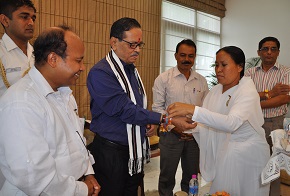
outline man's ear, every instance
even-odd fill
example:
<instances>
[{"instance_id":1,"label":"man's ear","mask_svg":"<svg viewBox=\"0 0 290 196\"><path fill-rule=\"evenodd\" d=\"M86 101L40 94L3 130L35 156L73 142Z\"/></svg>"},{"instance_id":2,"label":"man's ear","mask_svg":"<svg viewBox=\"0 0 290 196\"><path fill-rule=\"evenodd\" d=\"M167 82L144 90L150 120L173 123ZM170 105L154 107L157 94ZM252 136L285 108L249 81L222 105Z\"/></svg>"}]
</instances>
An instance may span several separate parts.
<instances>
[{"instance_id":1,"label":"man's ear","mask_svg":"<svg viewBox=\"0 0 290 196\"><path fill-rule=\"evenodd\" d=\"M261 56L260 53L262 51L258 50L257 49L257 53L259 57Z\"/></svg>"},{"instance_id":2,"label":"man's ear","mask_svg":"<svg viewBox=\"0 0 290 196\"><path fill-rule=\"evenodd\" d=\"M177 59L177 53L174 54L176 61Z\"/></svg>"},{"instance_id":3,"label":"man's ear","mask_svg":"<svg viewBox=\"0 0 290 196\"><path fill-rule=\"evenodd\" d=\"M116 49L116 45L118 41L118 38L112 37L110 39L110 43L111 47L115 52Z\"/></svg>"},{"instance_id":4,"label":"man's ear","mask_svg":"<svg viewBox=\"0 0 290 196\"><path fill-rule=\"evenodd\" d=\"M239 72L243 71L244 67L240 65L238 65L238 69L239 67L238 72L241 73Z\"/></svg>"},{"instance_id":5,"label":"man's ear","mask_svg":"<svg viewBox=\"0 0 290 196\"><path fill-rule=\"evenodd\" d=\"M56 53L52 52L48 54L47 59L47 63L53 68L55 68L57 64L57 58L59 57Z\"/></svg>"},{"instance_id":6,"label":"man's ear","mask_svg":"<svg viewBox=\"0 0 290 196\"><path fill-rule=\"evenodd\" d=\"M6 28L9 26L9 18L3 14L0 14L0 21L2 25Z\"/></svg>"}]
</instances>

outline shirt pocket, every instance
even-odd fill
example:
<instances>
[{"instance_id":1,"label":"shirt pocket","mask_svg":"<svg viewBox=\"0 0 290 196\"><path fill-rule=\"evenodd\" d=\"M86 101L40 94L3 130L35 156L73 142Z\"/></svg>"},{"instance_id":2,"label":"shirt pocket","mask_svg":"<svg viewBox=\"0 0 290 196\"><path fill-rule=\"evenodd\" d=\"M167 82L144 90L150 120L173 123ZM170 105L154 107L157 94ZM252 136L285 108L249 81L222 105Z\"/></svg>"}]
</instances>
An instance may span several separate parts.
<instances>
[{"instance_id":1,"label":"shirt pocket","mask_svg":"<svg viewBox=\"0 0 290 196\"><path fill-rule=\"evenodd\" d=\"M197 90L196 91L191 93L190 96L190 100L191 104L193 104L197 106L202 106L202 103L205 95L205 91L201 91Z\"/></svg>"}]
</instances>

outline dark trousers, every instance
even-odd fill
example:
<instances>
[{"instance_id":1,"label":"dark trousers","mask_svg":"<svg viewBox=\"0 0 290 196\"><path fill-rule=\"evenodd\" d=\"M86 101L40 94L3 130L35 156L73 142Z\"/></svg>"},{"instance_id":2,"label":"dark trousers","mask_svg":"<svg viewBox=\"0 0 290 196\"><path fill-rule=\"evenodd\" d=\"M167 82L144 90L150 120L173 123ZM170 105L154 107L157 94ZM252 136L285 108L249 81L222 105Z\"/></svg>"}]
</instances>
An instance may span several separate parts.
<instances>
[{"instance_id":1,"label":"dark trousers","mask_svg":"<svg viewBox=\"0 0 290 196\"><path fill-rule=\"evenodd\" d=\"M173 191L175 184L175 177L178 165L181 159L182 176L181 185L181 190L188 193L189 186L189 182L193 174L197 174L199 170L199 148L197 143L194 138L190 141L181 141L175 134L170 132L171 133L160 133L159 147L160 149L160 173L159 180L158 189L160 196L173 196Z\"/></svg>"},{"instance_id":2,"label":"dark trousers","mask_svg":"<svg viewBox=\"0 0 290 196\"><path fill-rule=\"evenodd\" d=\"M285 116L277 116L279 117L267 118L263 119L265 120L264 124L262 127L265 129L266 139L269 145L270 145L270 150L272 155L272 147L273 145L272 140L270 136L271 131L278 129L283 129L283 121ZM270 190L270 196L280 196L280 178L278 178L278 179L272 182L271 181Z\"/></svg>"},{"instance_id":3,"label":"dark trousers","mask_svg":"<svg viewBox=\"0 0 290 196\"><path fill-rule=\"evenodd\" d=\"M144 176L144 172L131 176L129 175L128 171L129 149L127 146L123 146L109 141L96 135L93 142L91 146L91 152L95 159L95 163L93 166L95 173L95 177L98 181L101 186L101 190L99 196L138 196L138 187L141 183Z\"/></svg>"}]
</instances>

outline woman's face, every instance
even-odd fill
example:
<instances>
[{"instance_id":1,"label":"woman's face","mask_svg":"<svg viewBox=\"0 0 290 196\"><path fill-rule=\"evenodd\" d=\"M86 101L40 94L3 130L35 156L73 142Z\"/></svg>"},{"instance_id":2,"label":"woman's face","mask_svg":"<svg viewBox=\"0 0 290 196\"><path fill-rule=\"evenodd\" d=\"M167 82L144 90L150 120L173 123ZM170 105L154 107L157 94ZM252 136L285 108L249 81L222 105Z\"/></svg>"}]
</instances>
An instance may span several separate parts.
<instances>
[{"instance_id":1,"label":"woman's face","mask_svg":"<svg viewBox=\"0 0 290 196\"><path fill-rule=\"evenodd\" d=\"M240 65L236 64L229 54L224 51L220 51L216 56L215 66L215 70L218 82L223 85L223 92L227 91L229 89L234 86L238 84L240 79L240 73L243 69Z\"/></svg>"}]
</instances>

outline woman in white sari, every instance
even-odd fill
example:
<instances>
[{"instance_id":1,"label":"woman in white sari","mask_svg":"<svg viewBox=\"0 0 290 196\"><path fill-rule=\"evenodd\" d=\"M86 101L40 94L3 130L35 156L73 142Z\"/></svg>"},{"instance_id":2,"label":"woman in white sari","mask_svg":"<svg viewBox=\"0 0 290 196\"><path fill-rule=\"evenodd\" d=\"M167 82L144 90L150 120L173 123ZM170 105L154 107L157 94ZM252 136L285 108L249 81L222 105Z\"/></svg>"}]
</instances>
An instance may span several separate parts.
<instances>
[{"instance_id":1,"label":"woman in white sari","mask_svg":"<svg viewBox=\"0 0 290 196\"><path fill-rule=\"evenodd\" d=\"M207 181L212 181L211 193L218 191L224 190L228 192L233 196L265 196L269 195L269 185L261 186L261 173L270 157L269 147L266 141L264 130L261 126L264 122L260 104L260 99L254 84L250 78L244 76L245 55L240 48L233 46L221 48L216 54L215 71L219 84L213 87L205 99L202 107L180 103L174 103L168 107L169 117L173 117L172 122L179 130L183 130L188 127L182 119L176 116L192 115L192 120L198 123L193 134L199 143L200 151L200 169L202 177Z\"/></svg>"}]
</instances>

